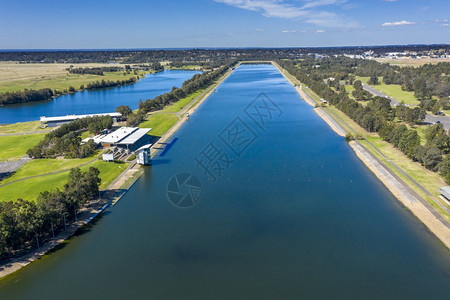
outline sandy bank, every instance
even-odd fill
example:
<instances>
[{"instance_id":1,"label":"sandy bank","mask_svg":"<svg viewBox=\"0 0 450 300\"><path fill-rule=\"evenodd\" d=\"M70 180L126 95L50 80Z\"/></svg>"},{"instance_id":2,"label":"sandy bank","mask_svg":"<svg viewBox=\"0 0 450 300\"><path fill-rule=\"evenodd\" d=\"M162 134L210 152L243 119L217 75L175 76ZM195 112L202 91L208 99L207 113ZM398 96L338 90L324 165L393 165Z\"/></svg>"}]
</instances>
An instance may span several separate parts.
<instances>
[{"instance_id":1,"label":"sandy bank","mask_svg":"<svg viewBox=\"0 0 450 300\"><path fill-rule=\"evenodd\" d=\"M426 225L431 232L433 232L450 250L450 229L440 221L413 195L406 190L400 182L393 177L386 167L373 158L372 154L363 147L354 141L350 141L350 145L358 157L377 177L391 192L402 204L406 207L420 220Z\"/></svg>"},{"instance_id":2,"label":"sandy bank","mask_svg":"<svg viewBox=\"0 0 450 300\"><path fill-rule=\"evenodd\" d=\"M337 134L341 136L345 136L347 132L343 129L341 125L337 123L334 119L321 108L319 107L320 108L315 108L314 111L330 126L332 130L336 132Z\"/></svg>"}]
</instances>

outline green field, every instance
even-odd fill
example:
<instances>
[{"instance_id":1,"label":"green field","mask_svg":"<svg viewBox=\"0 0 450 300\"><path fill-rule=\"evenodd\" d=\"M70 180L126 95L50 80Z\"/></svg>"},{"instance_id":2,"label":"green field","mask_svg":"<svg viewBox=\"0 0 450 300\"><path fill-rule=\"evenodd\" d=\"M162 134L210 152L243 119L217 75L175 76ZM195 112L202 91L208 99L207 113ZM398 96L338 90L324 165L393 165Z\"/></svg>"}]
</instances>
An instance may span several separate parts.
<instances>
[{"instance_id":1,"label":"green field","mask_svg":"<svg viewBox=\"0 0 450 300\"><path fill-rule=\"evenodd\" d=\"M138 125L141 128L152 128L152 130L148 133L151 135L160 137L166 132L178 121L178 117L176 115L172 114L158 113L156 113L151 115L148 119Z\"/></svg>"},{"instance_id":2,"label":"green field","mask_svg":"<svg viewBox=\"0 0 450 300\"><path fill-rule=\"evenodd\" d=\"M27 150L38 144L41 139L46 135L44 134L32 134L28 135L8 136L0 136L0 161L11 160L17 160L24 156Z\"/></svg>"},{"instance_id":3,"label":"green field","mask_svg":"<svg viewBox=\"0 0 450 300\"><path fill-rule=\"evenodd\" d=\"M38 195L42 192L51 190L57 188L62 188L67 181L67 178L69 171L61 173L43 176L41 177L33 178L11 184L0 188L0 201L7 201L11 200L13 201L19 198L30 200L36 200ZM100 169L100 177L102 181L99 189L104 189L125 170L128 164L124 163L110 163L102 161L95 161L93 163L81 168L85 172L90 166Z\"/></svg>"},{"instance_id":4,"label":"green field","mask_svg":"<svg viewBox=\"0 0 450 300\"><path fill-rule=\"evenodd\" d=\"M86 164L95 159L95 158L98 153L94 154L82 159L35 159L28 162L21 167L12 175L4 180L0 181L0 185L17 180L28 177L65 170L76 167Z\"/></svg>"},{"instance_id":5,"label":"green field","mask_svg":"<svg viewBox=\"0 0 450 300\"><path fill-rule=\"evenodd\" d=\"M188 96L166 107L162 110L162 112L175 113L180 111L187 105L203 92L206 89L200 89Z\"/></svg>"},{"instance_id":6,"label":"green field","mask_svg":"<svg viewBox=\"0 0 450 300\"><path fill-rule=\"evenodd\" d=\"M382 77L379 77L379 80L380 84L372 86L373 88L378 90L385 94L386 95L391 97L400 102L402 102L402 100L405 104L414 105L419 105L420 103L421 102L414 97L414 92L403 91L400 85L394 85L396 84L388 85L382 83ZM356 77L357 80L360 80L366 84L368 84L369 77Z\"/></svg>"},{"instance_id":7,"label":"green field","mask_svg":"<svg viewBox=\"0 0 450 300\"><path fill-rule=\"evenodd\" d=\"M0 125L0 134L13 134L22 133L41 132L47 132L51 130L51 128L40 128L40 122L38 121L32 121L30 122L26 122L11 124L4 125Z\"/></svg>"}]
</instances>

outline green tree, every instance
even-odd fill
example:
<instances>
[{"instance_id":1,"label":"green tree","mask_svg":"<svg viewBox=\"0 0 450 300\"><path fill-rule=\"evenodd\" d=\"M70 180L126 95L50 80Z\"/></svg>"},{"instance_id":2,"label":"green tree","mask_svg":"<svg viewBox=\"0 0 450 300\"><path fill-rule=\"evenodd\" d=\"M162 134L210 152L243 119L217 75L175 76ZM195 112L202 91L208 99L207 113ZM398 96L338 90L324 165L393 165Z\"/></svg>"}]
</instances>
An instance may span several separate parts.
<instances>
[{"instance_id":1,"label":"green tree","mask_svg":"<svg viewBox=\"0 0 450 300\"><path fill-rule=\"evenodd\" d=\"M368 83L370 85L377 85L379 82L378 76L373 75L369 78Z\"/></svg>"},{"instance_id":2,"label":"green tree","mask_svg":"<svg viewBox=\"0 0 450 300\"><path fill-rule=\"evenodd\" d=\"M122 114L122 116L123 116L127 117L131 112L132 114L132 111L130 107L125 105L122 105L116 108L116 112L118 112Z\"/></svg>"}]
</instances>

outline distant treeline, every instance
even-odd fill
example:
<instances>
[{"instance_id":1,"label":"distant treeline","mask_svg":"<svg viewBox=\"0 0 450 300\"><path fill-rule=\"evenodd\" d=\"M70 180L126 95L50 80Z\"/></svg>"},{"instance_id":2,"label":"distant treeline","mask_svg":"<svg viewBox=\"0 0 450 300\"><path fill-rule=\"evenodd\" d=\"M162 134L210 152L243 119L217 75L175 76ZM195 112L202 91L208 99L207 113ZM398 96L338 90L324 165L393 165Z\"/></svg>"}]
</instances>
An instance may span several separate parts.
<instances>
[{"instance_id":1,"label":"distant treeline","mask_svg":"<svg viewBox=\"0 0 450 300\"><path fill-rule=\"evenodd\" d=\"M58 156L62 156L70 158L82 158L87 156L97 148L91 139L88 143L81 145L81 139L80 135L83 130L88 130L93 134L112 127L113 122L111 117L107 116L94 116L75 120L60 127L46 134L43 140L37 145L27 151L28 155L33 158L54 158Z\"/></svg>"},{"instance_id":2,"label":"distant treeline","mask_svg":"<svg viewBox=\"0 0 450 300\"><path fill-rule=\"evenodd\" d=\"M0 93L0 105L12 104L17 103L21 103L37 101L49 100L53 98L54 94L52 90L47 88L37 90L30 90L26 89L22 91L10 92Z\"/></svg>"},{"instance_id":3,"label":"distant treeline","mask_svg":"<svg viewBox=\"0 0 450 300\"><path fill-rule=\"evenodd\" d=\"M402 52L407 50L419 53L433 49L437 50L441 49L445 51L450 51L450 45L440 44L436 45L418 45L396 46L369 46L347 47L300 48L268 48L258 49L254 48L240 49L191 49L169 50L138 50L82 51L78 50L68 51L4 51L0 52L0 61L9 61L51 63L55 62L62 63L90 63L94 62L103 63L111 62L130 63L148 63L165 61L182 62L193 64L192 62L200 63L217 62L219 61L221 65L228 60L265 60L296 59L311 53L322 55L361 54L370 50L374 51L375 55L390 52Z\"/></svg>"},{"instance_id":4,"label":"distant treeline","mask_svg":"<svg viewBox=\"0 0 450 300\"><path fill-rule=\"evenodd\" d=\"M91 67L93 68L85 67L75 68L71 67L66 69L69 73L74 74L86 74L99 75L103 76L105 74L102 72L115 72L124 70L124 68L116 66L111 66L107 67Z\"/></svg>"},{"instance_id":5,"label":"distant treeline","mask_svg":"<svg viewBox=\"0 0 450 300\"><path fill-rule=\"evenodd\" d=\"M450 152L450 137L439 123L427 129L425 146L421 145L417 130L409 128L405 125L399 125L393 121L398 119L410 125L421 124L425 117L426 113L424 109L419 107L409 108L402 103L393 109L390 104L390 100L382 97L373 97L365 107L357 101L350 99L343 86L335 92L324 80L333 76L336 81L345 80L351 77L350 73L355 71L354 67L357 62L341 58L317 60L308 65L316 67L303 67L304 61L282 60L277 63L321 97L343 112L369 132L378 132L381 137L398 148L414 161L418 161L430 170L437 171L450 183L450 155L446 155ZM365 73L359 68L359 75L368 74L369 70Z\"/></svg>"},{"instance_id":6,"label":"distant treeline","mask_svg":"<svg viewBox=\"0 0 450 300\"><path fill-rule=\"evenodd\" d=\"M68 181L64 186L62 190L57 189L41 193L36 202L19 199L16 201L0 202L0 256L4 257L9 256L19 250L24 250L37 247L45 240L54 237L57 232L69 225L71 220L77 220L77 210L91 200L98 198L99 194L99 186L101 182L99 170L91 166L88 171L83 172L78 168L71 169L68 177Z\"/></svg>"}]
</instances>

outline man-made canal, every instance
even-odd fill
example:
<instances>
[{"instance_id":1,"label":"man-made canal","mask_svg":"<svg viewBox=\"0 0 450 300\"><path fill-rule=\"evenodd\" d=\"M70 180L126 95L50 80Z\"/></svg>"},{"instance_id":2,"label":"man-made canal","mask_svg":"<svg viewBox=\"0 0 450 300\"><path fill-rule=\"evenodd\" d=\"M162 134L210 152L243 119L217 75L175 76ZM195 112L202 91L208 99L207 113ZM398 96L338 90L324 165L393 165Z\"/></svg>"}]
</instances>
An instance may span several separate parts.
<instances>
[{"instance_id":1,"label":"man-made canal","mask_svg":"<svg viewBox=\"0 0 450 300\"><path fill-rule=\"evenodd\" d=\"M139 100L151 99L159 95L170 91L174 86L181 87L182 83L196 74L202 73L198 71L180 70L167 70L165 71L148 75L134 84L118 87L94 90L87 90L61 96L49 101L43 101L20 104L7 105L0 108L0 124L8 124L13 123L39 120L40 116L62 116L70 114L90 114L114 112L117 107L121 105L128 105L133 110L138 108Z\"/></svg>"},{"instance_id":2,"label":"man-made canal","mask_svg":"<svg viewBox=\"0 0 450 300\"><path fill-rule=\"evenodd\" d=\"M331 130L298 95L295 90L272 65L242 65L235 70L176 134L179 139L163 157L156 156L153 163L125 196L90 227L60 249L0 282L0 299L447 299L450 292L450 256L448 251L410 212L406 210L359 160L345 141Z\"/></svg>"}]
</instances>

